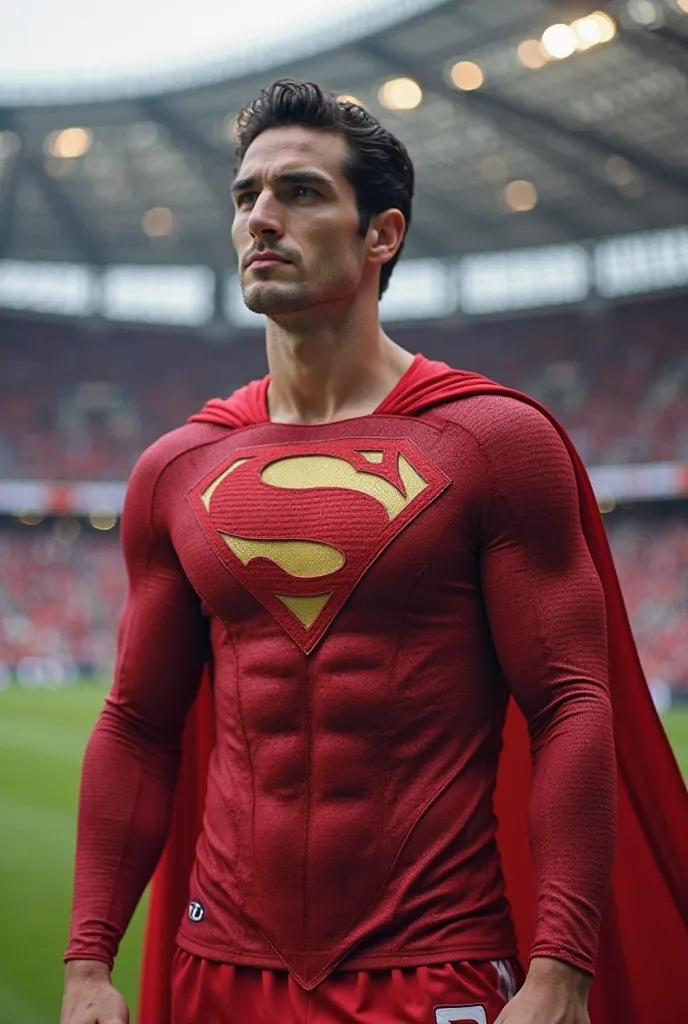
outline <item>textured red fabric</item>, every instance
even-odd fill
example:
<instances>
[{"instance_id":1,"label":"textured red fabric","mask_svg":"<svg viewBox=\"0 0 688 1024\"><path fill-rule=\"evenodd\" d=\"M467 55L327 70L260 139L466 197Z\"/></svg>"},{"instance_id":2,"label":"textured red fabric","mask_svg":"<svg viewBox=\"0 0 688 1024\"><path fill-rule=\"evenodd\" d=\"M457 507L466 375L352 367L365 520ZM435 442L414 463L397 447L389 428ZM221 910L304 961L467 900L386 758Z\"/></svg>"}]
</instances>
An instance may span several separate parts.
<instances>
[{"instance_id":1,"label":"textured red fabric","mask_svg":"<svg viewBox=\"0 0 688 1024\"><path fill-rule=\"evenodd\" d=\"M568 448L575 471L585 537L604 587L607 610L610 678L619 778L618 848L610 898L603 919L591 1003L591 1024L645 1024L658 1018L679 1021L688 1016L688 995L681 979L688 954L688 869L685 837L688 833L688 800L681 776L650 697L636 650L603 525L585 468L563 429L546 410L526 396L480 377L419 358L378 411L407 416L468 395L503 394L531 404L554 422ZM500 826L500 844L510 898L522 949L528 949L533 935L535 906L531 861L521 828L531 773L524 724L512 707L508 718L496 797ZM162 1023L169 976L153 975L144 969L145 1024ZM172 954L171 937L163 935L151 915L147 949L168 941ZM179 881L161 876L156 883L172 892Z\"/></svg>"},{"instance_id":2,"label":"textured red fabric","mask_svg":"<svg viewBox=\"0 0 688 1024\"><path fill-rule=\"evenodd\" d=\"M190 417L189 422L211 423L234 429L269 421L267 398L269 378L265 377L261 380L253 381L235 392L236 401L229 402L221 399L212 399L207 402L200 413Z\"/></svg>"},{"instance_id":3,"label":"textured red fabric","mask_svg":"<svg viewBox=\"0 0 688 1024\"><path fill-rule=\"evenodd\" d=\"M575 736L574 716L568 715L565 708L560 709L559 715L554 717L554 724L549 733L540 729L538 719L541 715L538 708L532 706L532 696L528 693L527 678L519 685L518 679L521 674L527 677L528 673L523 668L534 655L534 651L528 647L528 637L532 635L532 630L526 628L522 630L525 643L514 643L513 634L508 643L502 643L502 647L510 659L515 659L508 672L511 684L513 676L516 687L516 694L529 719L533 741L536 750L540 780L536 779L535 789L535 805L540 804L540 813L536 816L542 820L542 810L549 808L557 821L549 831L545 829L539 836L536 829L535 839L538 858L538 872L541 881L553 872L546 864L555 865L558 859L566 855L561 852L569 849L569 860L576 861L576 854L583 852L583 856L577 857L581 864L571 863L567 866L568 876L572 886L572 892L560 894L545 892L540 908L540 916L538 924L538 937L534 950L545 955L560 955L572 962L576 962L576 956L589 957L592 948L591 939L595 929L595 918L599 910L596 905L599 901L600 891L604 889L605 868L609 847L609 817L608 796L602 791L590 796L590 786L595 787L595 756L604 755L606 740L599 739L600 749L590 756L590 770L586 773L585 784L571 789L572 793L588 794L591 806L581 818L593 823L590 835L576 836L574 844L569 836L562 835L562 830L558 823L558 818L565 820L566 814L557 816L557 806L552 804L553 796L557 792L556 785L557 777L566 773L566 764L561 762L562 752L570 742L577 744L584 742L585 737ZM86 834L92 837L80 842L80 856L83 870L77 870L77 897L75 901L75 925L72 944L70 946L70 956L91 956L98 959L111 959L113 950L116 946L117 933L126 925L126 917L131 901L136 899L136 886L133 875L142 873L142 863L145 868L149 861L155 859L155 843L153 834L155 830L151 825L151 840L145 856L135 856L134 851L128 850L126 841L130 822L126 820L119 825L119 839L114 845L112 857L105 857L106 863L94 873L91 867L84 871L83 864L92 865L97 862L99 849L107 839L105 827L86 830ZM152 730L147 709L138 707L127 689L127 675L131 670L124 656L124 672L120 667L119 682L119 689L114 692L109 705L109 713L104 718L99 737L94 737L93 759L97 760L99 743L106 735L111 742L119 728L119 744L125 748L135 744L143 755L138 764L130 765L131 757L124 756L121 761L121 772L126 779L128 771L132 774L131 782L126 788L127 792L135 795L141 790L145 790L143 802L132 799L130 814L141 814L147 805L156 806L158 815L156 828L160 834L160 821L165 825L166 804L176 772L176 758L179 742L178 738L179 718L193 698L193 691L175 697L173 691L170 696L169 718L165 717L162 724L156 719L157 713L151 717L156 721L155 736L151 737ZM190 867L190 855L193 849L195 837L194 819L203 800L199 799L189 801L188 796L195 788L193 780L189 781L188 767L182 771L175 821L165 858L160 868L153 894L153 904L151 910L151 927L147 953L147 964L144 974L141 1021L145 1024L167 1023L168 1017L166 1002L169 998L169 986L166 980L170 975L164 971L164 964L169 965L169 959L172 953L174 938L169 922L180 919L187 896L187 885ZM489 449L489 437L484 436L485 424L478 425L479 415L475 414L472 428L470 420L476 407L475 403L456 403L456 399L479 393L481 388L485 394L504 395L504 391L491 384L464 374L457 374L446 367L430 364L419 358L389 398L377 411L381 434L394 426L394 417L402 417L397 422L401 424L410 424L415 422L405 419L414 413L438 407L442 402L451 403L443 407L436 429L449 435L453 431L462 430L470 435L476 444L476 432L479 426L483 433L479 437L480 442ZM498 790L498 800L501 810L501 844L507 871L507 879L510 884L510 893L514 907L521 940L521 948L528 949L533 932L528 930L528 915L532 929L533 908L535 904L532 887L528 885L529 859L524 825L525 791L527 784L528 769L527 744L523 742L524 736L523 726L518 715L512 714L507 729L507 736L505 753L502 759L501 778ZM501 563L509 566L509 559L514 557L515 553L511 551L506 530L508 522L514 513L522 529L527 529L527 523L523 515L503 507L500 500L492 500L493 512L490 518L488 534L492 537L491 550L494 554L488 554L486 560L488 575L491 561L497 566ZM203 747L208 752L212 746L211 717L206 714L198 714L195 723L191 722L187 735L186 752L187 756L186 765L195 766L198 797L204 791L207 772L203 764ZM243 390L249 401L243 407L241 402L230 404L227 425L239 430L249 428L253 422L267 423L267 411L265 401L266 383L262 382ZM156 552L155 571L163 575L167 587L171 587L176 595L175 602L183 608L189 608L191 603L197 600L196 594L176 564L171 551L164 550ZM604 553L606 541L600 524L597 542L602 544L602 553L595 551L595 522L599 523L599 517L590 492L585 491L586 481L583 474L582 483L579 478L579 485L584 523L588 545L598 565L598 570L604 579ZM131 555L136 565L140 582L141 595L134 594L134 600L125 619L124 627L126 635L128 629L132 636L136 635L135 622L139 621L139 629L143 628L140 624L143 620L139 613L144 610L146 596L157 583L150 572L146 572L146 563L145 552L138 553L134 551ZM216 457L213 461L203 460L203 451L217 443L218 437L227 433L210 426L203 427L202 423L193 429L201 432L195 436L194 453L184 457L190 466L187 473L195 472L196 479L202 478L208 467L216 464ZM609 914L603 928L603 956L600 961L604 966L612 963L612 953L616 949L617 962L613 976L613 984L618 980L623 962L629 960L629 955L625 947L620 954L620 933L625 944L628 936L617 928L608 926ZM402 926L395 935L400 942L394 953L388 950L387 955L391 962L404 963L404 951L409 950L409 957L423 956L423 944L418 935L413 930L413 923L409 923L405 931ZM496 599L492 614L496 622L500 621L500 604L508 605L512 596L517 602L519 590L524 591L522 585L527 578L521 571L521 567L517 565L508 570L507 577L514 585L501 600ZM244 958L252 957L254 963L270 963L270 949L258 948L256 935L246 932L244 940L245 947ZM669 936L668 943L672 950L681 950L681 942L685 937L685 931L682 935L671 918L675 910L675 900L670 895L667 899L668 907L664 921L669 925ZM197 643L191 645L195 652L187 665L186 677L193 676L193 664L200 664L206 650L199 635ZM655 844L660 853L670 852L664 857L663 872L672 874L671 852L664 842L667 838L671 843L671 835L659 836ZM153 491L157 486L157 475L146 482L146 459L144 465L139 471L140 489L147 492ZM93 891L94 875L96 884L99 890L106 894L108 905L104 907L94 905L93 899L89 897L88 892ZM681 781L674 769L673 797L673 806L679 815L677 827L682 828L683 822L680 818L682 810L675 783ZM618 590L615 599L613 590L606 589L608 616L611 625L615 622L614 600L619 601ZM135 505L127 519L137 524L137 529L141 529L141 519L149 515L149 512L139 508ZM559 658L560 663L557 670L561 675L562 680L572 673L572 666L566 663L572 659L563 656ZM578 886L583 886L589 906L584 906L576 912L576 892ZM651 850L645 877L652 881L652 872L658 862L657 853ZM211 410L210 422L220 424L223 406L216 402ZM150 671L165 671L164 659L160 664L159 653L150 659ZM645 711L652 715L651 703L644 690L645 702L640 713L640 719L644 730ZM581 697L591 701L598 690L592 685L581 693ZM182 929L181 942L194 943L188 926ZM557 730L570 733L566 743L554 742ZM621 694L622 701L626 691L619 688L626 685L626 681L617 676L616 684L617 696ZM88 786L85 782L85 793L81 804L87 808L86 818L90 817ZM573 651L576 646L582 651L586 648L582 641L586 633L583 628L580 643L574 644L572 639L567 641ZM604 727L600 722L599 716L594 716L589 720L596 723L594 729L600 729L599 736L605 736ZM665 742L660 748L660 764L667 765L667 748ZM505 941L506 933L496 919L494 933ZM599 992L611 974L607 971L601 973L597 988ZM266 432L263 444L268 439L274 444L274 427L265 427ZM170 680L179 678L179 666L169 665ZM351 427L347 425L340 425L339 437L345 437L351 434ZM284 439L292 442L295 433L300 431L284 428ZM610 633L610 652L612 656L612 669L614 670L615 641ZM657 989L645 984L644 991L649 992L649 999L656 998ZM213 651L222 653L220 640L216 635L213 645ZM125 880L113 890L112 880L119 874ZM640 950L645 950L643 955L647 955L647 939L634 945ZM438 526L435 509L439 506L433 505L429 520ZM634 799L631 799L631 818L634 823L637 817ZM590 684L595 678L595 672L588 667L584 675L590 679ZM440 383L440 387L433 395L432 382L433 375ZM615 1017L599 1017L600 1021L611 1024L615 1024ZM170 620L173 628L179 614L178 608L171 616ZM355 967L356 953L347 960L347 966ZM649 825L654 837L657 833L653 830L652 815L652 807L650 807ZM668 965L668 970L674 969L674 962L669 955L665 961ZM184 567L189 572L195 552L187 552L191 562ZM634 994L631 998L631 1005L636 1009L640 1005ZM251 431L250 436L257 444L261 444L261 437L256 437L255 432ZM638 847L645 849L648 845L641 832L641 841ZM117 787L113 783L112 790L113 802L117 804L116 795ZM193 884L204 885L204 880L195 875ZM218 584L218 595L222 586L227 589L224 576ZM532 612L526 607L521 609L520 615L527 616ZM202 867L204 859L204 852L201 846L198 851ZM199 534L198 544L199 554L203 545L203 537ZM428 431L429 427L417 425L413 430ZM652 735L658 736L656 721L648 727L656 731ZM562 504L563 508L571 505L571 495ZM536 591L533 595L533 606L539 605ZM378 956L384 953L384 942L381 947L378 942ZM523 398L518 405L519 409L527 410ZM564 899L559 905L559 915L557 911L557 899L563 895ZM389 921L391 909L382 906L381 911L386 911ZM185 460L177 454L175 464L180 464ZM287 647L279 647L279 656L287 652ZM408 904L411 911L414 905L409 892ZM236 935L240 934L240 923L235 921ZM620 652L624 651L624 641L623 636L620 642ZM626 622L626 642L631 641ZM681 865L674 854L674 868ZM624 803L623 798L621 803L622 821L623 825ZM404 535L404 543L408 543L409 530ZM376 421L374 416L366 421L367 425ZM454 594L448 601L448 607L451 607L451 600L457 600ZM559 482L554 480L554 491L560 487ZM453 923L446 921L446 926L450 931ZM492 584L491 589L493 593L497 593L498 589ZM151 537L156 537L155 531L151 526ZM562 477L561 487L566 487L566 482ZM144 652L145 659L154 652ZM598 774L603 778L608 774L603 771ZM401 556L405 551L402 545L399 550ZM644 682L639 675L640 684L644 689ZM183 856L183 847L186 847L187 857ZM635 663L635 672L638 673L637 657ZM628 913L625 900L623 913ZM575 666L574 676L581 667ZM621 998L618 991L615 997L617 1001ZM187 550L190 543L187 538L185 542ZM547 785L540 784L543 779L548 781ZM673 882L677 882L677 875L675 871ZM540 415L531 414L535 419L539 419ZM591 518L592 525L586 520L586 516ZM546 586L546 572L542 582ZM631 693L635 692L633 688L635 684L631 683ZM237 962L242 962L241 958L232 958ZM275 964L279 966L279 959L275 957ZM555 465L559 466L562 460L555 461ZM217 677L225 676L218 670ZM599 836L592 834L595 830L599 831ZM333 429L333 436L337 435L337 429ZM616 916L612 919L612 924L616 924ZM516 629L523 624L516 622ZM621 750L618 734L617 745ZM520 789L520 793L515 793L514 788ZM575 505L575 489L572 496ZM565 595L561 600L567 600L569 596ZM557 663L557 655L551 661ZM396 543L390 551L395 552ZM418 862L423 862L419 853ZM518 494L514 498L518 505ZM160 544L160 540L155 540L154 544ZM354 500L352 509L357 507ZM182 618L177 627L181 628ZM623 664L624 671L629 666ZM370 952L371 947L369 942L367 947ZM587 960L583 959L583 964L587 965ZM637 1019L642 1024L642 1016ZM193 582L193 569L190 573ZM459 406L464 407L457 413ZM426 920L433 919L431 914ZM647 739L643 731L643 740ZM518 883L512 883L515 877ZM313 978L312 969L309 977ZM583 610L582 619L586 616ZM119 766L116 775L120 774ZM617 867L617 878L620 871ZM208 588L200 587L201 591ZM410 555L410 549L405 552ZM480 890L480 884L475 889ZM435 414L427 413L431 417ZM573 844L573 858L571 849ZM324 969L328 968L325 962ZM366 426L368 430L374 429ZM617 722L617 735L619 727ZM117 898L112 894L117 893Z\"/></svg>"},{"instance_id":4,"label":"textured red fabric","mask_svg":"<svg viewBox=\"0 0 688 1024\"><path fill-rule=\"evenodd\" d=\"M138 855L140 823L155 822L160 845L170 785L170 747L202 648L194 611L199 593L211 613L218 740L208 775L208 803L189 894L206 912L182 921L178 940L187 950L216 959L262 966L283 963L309 989L340 963L349 969L512 955L515 945L502 890L490 799L507 692L494 648L532 728L537 764L533 798L533 833L542 879L535 949L590 968L613 842L613 750L601 589L578 523L572 467L554 427L524 404L493 397L445 405L438 417L375 416L310 428L268 424L236 430L195 424L164 439L143 457L130 482L122 531L132 580L115 686L88 753L84 805L88 807L78 847L78 891L70 956L102 953L84 919L101 920L109 960L154 848L149 827L144 857ZM288 576L271 560L236 561L226 542L233 535L333 542L346 558L339 571L324 573L331 591L321 617L325 631L317 648L319 622L304 637L282 600L324 589L319 576ZM138 787L98 808L99 776L124 776L139 749ZM298 474L318 462L323 486L285 489L270 475L286 462ZM170 602L182 605L191 630L177 614L169 631ZM588 830L571 843L571 819ZM569 804L588 801L584 821ZM98 878L98 894L87 898L90 876ZM166 756L154 764L156 738Z\"/></svg>"},{"instance_id":5,"label":"textured red fabric","mask_svg":"<svg viewBox=\"0 0 688 1024\"><path fill-rule=\"evenodd\" d=\"M519 962L449 963L404 970L347 972L332 973L315 991L307 992L286 972L248 968L202 960L181 950L176 953L173 969L173 1004L171 1024L283 1024L330 1024L334 1021L355 1021L359 1024L460 1024L493 1024L506 1003L515 994L523 978Z\"/></svg>"},{"instance_id":6,"label":"textured red fabric","mask_svg":"<svg viewBox=\"0 0 688 1024\"><path fill-rule=\"evenodd\" d=\"M511 687L529 716L537 749L535 844L542 853L542 878L560 877L558 893L542 888L537 948L590 968L613 839L611 719L606 690L602 595L578 522L572 469L556 431L538 414L513 401L493 398L445 405L439 418L379 416L309 428L269 424L232 430L196 423L165 438L140 460L129 486L122 533L131 582L114 687L87 753L71 955L113 957L129 910L164 837L182 721L205 650L199 595L211 621L218 740L208 777L209 801L189 894L208 910L200 919L183 920L178 942L197 955L260 966L285 963L305 987L312 987L339 963L354 968L512 955L516 948L502 891L490 798L507 692L493 646L508 670ZM225 541L235 533L241 537L308 538L345 552L345 565L324 575L331 590L319 621L305 633L283 604L288 596L323 591L322 582L287 575L271 560L236 561ZM294 456L303 468L314 456L333 486L286 490L261 476ZM592 798L586 820L597 842L589 857L572 856L565 811L567 800L583 789ZM609 770L588 769L590 745ZM133 778L117 800L117 779ZM111 798L98 798L105 783ZM303 718L303 694L311 695Z\"/></svg>"}]
</instances>

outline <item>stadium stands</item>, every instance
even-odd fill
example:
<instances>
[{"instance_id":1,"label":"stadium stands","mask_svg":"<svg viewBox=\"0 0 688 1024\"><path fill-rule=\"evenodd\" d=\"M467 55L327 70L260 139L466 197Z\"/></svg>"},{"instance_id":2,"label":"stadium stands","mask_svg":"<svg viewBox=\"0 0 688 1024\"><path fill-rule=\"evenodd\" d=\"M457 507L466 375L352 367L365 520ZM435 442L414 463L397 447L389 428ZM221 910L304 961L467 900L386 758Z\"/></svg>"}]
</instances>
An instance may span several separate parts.
<instances>
[{"instance_id":1,"label":"stadium stands","mask_svg":"<svg viewBox=\"0 0 688 1024\"><path fill-rule=\"evenodd\" d=\"M688 697L688 542L688 518L684 504L668 515L660 514L650 506L642 510L635 508L632 514L613 525L613 518L609 521L613 552L636 640L648 681L651 685L664 684Z\"/></svg>"},{"instance_id":2,"label":"stadium stands","mask_svg":"<svg viewBox=\"0 0 688 1024\"><path fill-rule=\"evenodd\" d=\"M8 678L7 668L25 685L61 683L77 677L110 675L113 665L117 622L124 595L124 569L116 537L101 535L79 536L80 525L76 521L58 520L50 527L5 527L0 530L0 667L0 678Z\"/></svg>"},{"instance_id":3,"label":"stadium stands","mask_svg":"<svg viewBox=\"0 0 688 1024\"><path fill-rule=\"evenodd\" d=\"M85 526L79 535L76 520L58 520L33 527L13 525L0 530L0 678L17 673L25 684L59 682L74 676L108 676L112 670L117 623L125 591L125 575L118 543L115 533L99 534ZM688 619L688 520L678 505L658 510L649 506L642 511L618 512L606 518L613 550L646 673L651 684L665 683L688 698L688 634L684 625Z\"/></svg>"},{"instance_id":4,"label":"stadium stands","mask_svg":"<svg viewBox=\"0 0 688 1024\"><path fill-rule=\"evenodd\" d=\"M83 480L124 480L141 450L164 432L180 424L210 396L222 394L265 372L264 345L258 331L224 340L130 328L110 328L7 318L0 325L0 479ZM390 329L405 347L487 374L536 396L552 409L567 426L588 465L688 459L688 357L684 340L688 298L682 297L533 318ZM0 682L18 674L24 683L57 683L75 676L108 676L112 670L117 622L126 583L116 533L99 533L83 521L59 519L24 527L8 517L0 520ZM666 684L688 697L688 524L684 504L647 504L606 517L614 553L646 673L653 684Z\"/></svg>"},{"instance_id":5,"label":"stadium stands","mask_svg":"<svg viewBox=\"0 0 688 1024\"><path fill-rule=\"evenodd\" d=\"M262 336L256 332L219 342L174 332L157 334L143 329L92 328L8 319L2 323L3 344L0 350L0 478L83 479L125 479L139 452L161 434L183 422L207 398L230 390L265 371ZM563 420L588 465L688 459L688 353L685 349L686 297L539 318L392 329L393 336L408 347L465 368L478 370L537 396Z\"/></svg>"}]
</instances>

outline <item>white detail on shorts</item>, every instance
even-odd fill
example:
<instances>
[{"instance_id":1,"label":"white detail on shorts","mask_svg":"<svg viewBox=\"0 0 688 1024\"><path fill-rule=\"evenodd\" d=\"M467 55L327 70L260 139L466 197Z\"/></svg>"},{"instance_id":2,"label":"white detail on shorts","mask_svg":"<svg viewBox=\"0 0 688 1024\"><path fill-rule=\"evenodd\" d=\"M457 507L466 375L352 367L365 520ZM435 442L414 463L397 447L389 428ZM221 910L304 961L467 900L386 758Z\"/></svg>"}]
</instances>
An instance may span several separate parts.
<instances>
[{"instance_id":1,"label":"white detail on shorts","mask_svg":"<svg viewBox=\"0 0 688 1024\"><path fill-rule=\"evenodd\" d=\"M486 1013L482 1005L465 1006L443 1007L435 1009L435 1024L452 1024L463 1021L473 1024L488 1024Z\"/></svg>"},{"instance_id":2,"label":"white detail on shorts","mask_svg":"<svg viewBox=\"0 0 688 1024\"><path fill-rule=\"evenodd\" d=\"M499 976L498 987L500 995L508 1002L515 996L517 989L516 981L509 962L504 960L500 960L491 962Z\"/></svg>"}]
</instances>

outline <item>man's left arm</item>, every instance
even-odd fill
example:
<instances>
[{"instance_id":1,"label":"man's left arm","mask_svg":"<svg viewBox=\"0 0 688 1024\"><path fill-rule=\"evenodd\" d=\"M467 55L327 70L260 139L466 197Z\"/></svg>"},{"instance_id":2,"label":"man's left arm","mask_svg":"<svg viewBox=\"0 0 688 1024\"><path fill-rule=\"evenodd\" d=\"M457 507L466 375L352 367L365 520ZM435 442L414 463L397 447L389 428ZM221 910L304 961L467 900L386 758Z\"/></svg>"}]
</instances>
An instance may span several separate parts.
<instances>
[{"instance_id":1,"label":"man's left arm","mask_svg":"<svg viewBox=\"0 0 688 1024\"><path fill-rule=\"evenodd\" d=\"M616 812L616 768L611 708L607 677L607 650L604 594L582 531L577 486L571 461L557 430L539 413L524 404L504 399L502 421L480 438L491 494L483 526L482 580L492 635L505 678L528 723L532 746L533 770L529 824L537 887L537 922L529 972L524 987L499 1018L498 1024L587 1024L587 997L592 975L601 915L608 894L615 844Z\"/></svg>"}]
</instances>

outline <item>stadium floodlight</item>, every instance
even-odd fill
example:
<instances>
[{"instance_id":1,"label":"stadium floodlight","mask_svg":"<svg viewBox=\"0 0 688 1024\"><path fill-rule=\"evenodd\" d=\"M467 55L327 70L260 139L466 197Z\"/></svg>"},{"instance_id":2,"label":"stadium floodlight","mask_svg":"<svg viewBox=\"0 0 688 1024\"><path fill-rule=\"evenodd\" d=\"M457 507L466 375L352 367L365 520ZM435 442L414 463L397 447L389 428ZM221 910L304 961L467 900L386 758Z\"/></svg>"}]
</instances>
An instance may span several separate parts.
<instances>
[{"instance_id":1,"label":"stadium floodlight","mask_svg":"<svg viewBox=\"0 0 688 1024\"><path fill-rule=\"evenodd\" d=\"M595 280L598 293L608 298L663 290L675 287L684 287L688 282L688 228L672 228L661 231L641 233L609 239L599 244L595 251Z\"/></svg>"},{"instance_id":2,"label":"stadium floodlight","mask_svg":"<svg viewBox=\"0 0 688 1024\"><path fill-rule=\"evenodd\" d=\"M571 26L577 38L577 48L580 50L586 50L599 45L602 41L601 27L597 20L591 17L587 16L575 20Z\"/></svg>"},{"instance_id":3,"label":"stadium floodlight","mask_svg":"<svg viewBox=\"0 0 688 1024\"><path fill-rule=\"evenodd\" d=\"M67 263L52 263L12 260L0 261L0 307L42 313L55 313L63 315L88 316L94 312L97 304L97 279L92 270L84 265Z\"/></svg>"},{"instance_id":4,"label":"stadium floodlight","mask_svg":"<svg viewBox=\"0 0 688 1024\"><path fill-rule=\"evenodd\" d=\"M522 41L517 48L517 55L520 62L523 66L531 70L537 70L545 66L549 63L549 58L544 49L541 40L535 39L528 39Z\"/></svg>"},{"instance_id":5,"label":"stadium floodlight","mask_svg":"<svg viewBox=\"0 0 688 1024\"><path fill-rule=\"evenodd\" d=\"M22 512L14 512L14 517L20 524L28 526L35 526L39 525L44 521L45 517L44 513Z\"/></svg>"},{"instance_id":6,"label":"stadium floodlight","mask_svg":"<svg viewBox=\"0 0 688 1024\"><path fill-rule=\"evenodd\" d=\"M622 156L616 154L609 157L606 161L604 167L605 174L609 181L618 187L623 188L627 186L635 180L635 175L632 167L628 160Z\"/></svg>"},{"instance_id":7,"label":"stadium floodlight","mask_svg":"<svg viewBox=\"0 0 688 1024\"><path fill-rule=\"evenodd\" d=\"M676 5L679 10L685 13L688 13L688 0L676 0Z\"/></svg>"},{"instance_id":8,"label":"stadium floodlight","mask_svg":"<svg viewBox=\"0 0 688 1024\"><path fill-rule=\"evenodd\" d=\"M553 59L562 60L571 56L577 50L577 37L571 26L563 23L559 23L551 26L542 34L542 44L546 53Z\"/></svg>"},{"instance_id":9,"label":"stadium floodlight","mask_svg":"<svg viewBox=\"0 0 688 1024\"><path fill-rule=\"evenodd\" d=\"M651 0L628 0L627 7L628 15L635 23L644 27L653 27L659 25L663 19L662 11L658 4Z\"/></svg>"},{"instance_id":10,"label":"stadium floodlight","mask_svg":"<svg viewBox=\"0 0 688 1024\"><path fill-rule=\"evenodd\" d=\"M459 290L462 309L470 314L492 313L509 309L522 309L580 301L588 292L589 274L585 250L579 246L559 246L508 253L486 254L464 258L459 265Z\"/></svg>"},{"instance_id":11,"label":"stadium floodlight","mask_svg":"<svg viewBox=\"0 0 688 1024\"><path fill-rule=\"evenodd\" d=\"M143 266L117 265L105 269L101 281L101 311L105 317L114 320L150 323L161 323L197 326L208 322L213 314L215 279L211 270L203 266Z\"/></svg>"},{"instance_id":12,"label":"stadium floodlight","mask_svg":"<svg viewBox=\"0 0 688 1024\"><path fill-rule=\"evenodd\" d=\"M577 49L584 50L610 42L617 36L617 25L613 18L605 12L598 11L574 21L571 26L577 38Z\"/></svg>"},{"instance_id":13,"label":"stadium floodlight","mask_svg":"<svg viewBox=\"0 0 688 1024\"><path fill-rule=\"evenodd\" d=\"M166 207L155 207L146 211L142 218L142 230L151 238L159 238L168 236L173 232L175 225L175 219L171 210Z\"/></svg>"},{"instance_id":14,"label":"stadium floodlight","mask_svg":"<svg viewBox=\"0 0 688 1024\"><path fill-rule=\"evenodd\" d=\"M503 201L509 212L515 213L530 212L537 205L538 197L537 190L532 182L525 180L516 180L508 183L501 194Z\"/></svg>"},{"instance_id":15,"label":"stadium floodlight","mask_svg":"<svg viewBox=\"0 0 688 1024\"><path fill-rule=\"evenodd\" d=\"M354 105L359 107L364 108L363 102L353 95L349 94L341 94L337 96L338 103L345 103Z\"/></svg>"},{"instance_id":16,"label":"stadium floodlight","mask_svg":"<svg viewBox=\"0 0 688 1024\"><path fill-rule=\"evenodd\" d=\"M435 319L445 317L454 311L456 304L455 292L448 282L448 266L446 262L435 259L406 259L399 262L390 280L389 287L382 299L380 306L380 317L383 322Z\"/></svg>"},{"instance_id":17,"label":"stadium floodlight","mask_svg":"<svg viewBox=\"0 0 688 1024\"><path fill-rule=\"evenodd\" d=\"M90 129L81 127L72 127L58 131L52 132L47 136L44 147L47 154L58 159L76 159L86 154L92 146L93 137Z\"/></svg>"},{"instance_id":18,"label":"stadium floodlight","mask_svg":"<svg viewBox=\"0 0 688 1024\"><path fill-rule=\"evenodd\" d=\"M608 13L601 11L596 11L588 16L587 21L593 22L597 25L600 36L600 44L608 43L615 39L618 31L617 25L615 21Z\"/></svg>"},{"instance_id":19,"label":"stadium floodlight","mask_svg":"<svg viewBox=\"0 0 688 1024\"><path fill-rule=\"evenodd\" d=\"M460 61L452 65L449 74L452 83L459 91L475 91L483 86L485 79L484 73L481 67L477 63L470 61Z\"/></svg>"},{"instance_id":20,"label":"stadium floodlight","mask_svg":"<svg viewBox=\"0 0 688 1024\"><path fill-rule=\"evenodd\" d=\"M108 531L112 529L117 525L118 519L118 515L110 512L95 512L90 515L89 520L91 526L98 531Z\"/></svg>"},{"instance_id":21,"label":"stadium floodlight","mask_svg":"<svg viewBox=\"0 0 688 1024\"><path fill-rule=\"evenodd\" d=\"M457 263L457 283L461 310L470 315L492 314L509 310L527 309L580 302L588 295L590 284L590 262L586 251L582 245L569 244L499 253L485 253L465 257Z\"/></svg>"},{"instance_id":22,"label":"stadium floodlight","mask_svg":"<svg viewBox=\"0 0 688 1024\"><path fill-rule=\"evenodd\" d=\"M416 109L422 103L423 93L421 87L413 78L402 77L389 80L383 83L378 92L378 98L381 105L391 110L403 111Z\"/></svg>"}]
</instances>

